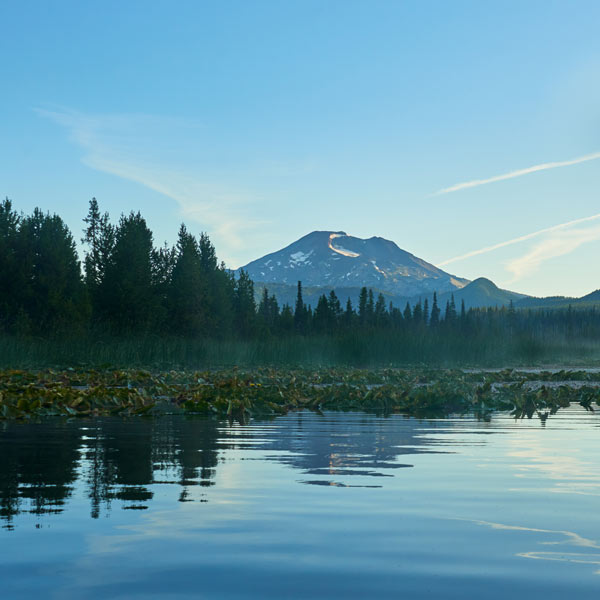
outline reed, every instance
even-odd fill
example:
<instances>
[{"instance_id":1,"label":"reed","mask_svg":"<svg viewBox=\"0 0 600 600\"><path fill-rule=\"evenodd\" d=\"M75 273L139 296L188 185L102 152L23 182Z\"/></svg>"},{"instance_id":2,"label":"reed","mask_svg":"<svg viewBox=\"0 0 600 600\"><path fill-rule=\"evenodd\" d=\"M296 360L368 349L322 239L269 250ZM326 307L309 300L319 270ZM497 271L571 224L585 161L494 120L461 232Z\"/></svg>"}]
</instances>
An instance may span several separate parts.
<instances>
[{"instance_id":1,"label":"reed","mask_svg":"<svg viewBox=\"0 0 600 600\"><path fill-rule=\"evenodd\" d=\"M92 336L56 339L0 337L0 368L26 368L96 366L123 368L139 367L164 369L183 368L199 369L238 366L256 367L261 366L340 366L375 367L389 365L398 367L423 365L438 366L474 366L495 367L554 364L585 365L590 366L600 363L600 342L593 340L573 340L557 337L527 335L508 338L487 337L463 339L458 336L403 337L393 333L380 332L366 335L268 337L250 340L232 340L188 339L151 335L132 338L96 338Z\"/></svg>"}]
</instances>

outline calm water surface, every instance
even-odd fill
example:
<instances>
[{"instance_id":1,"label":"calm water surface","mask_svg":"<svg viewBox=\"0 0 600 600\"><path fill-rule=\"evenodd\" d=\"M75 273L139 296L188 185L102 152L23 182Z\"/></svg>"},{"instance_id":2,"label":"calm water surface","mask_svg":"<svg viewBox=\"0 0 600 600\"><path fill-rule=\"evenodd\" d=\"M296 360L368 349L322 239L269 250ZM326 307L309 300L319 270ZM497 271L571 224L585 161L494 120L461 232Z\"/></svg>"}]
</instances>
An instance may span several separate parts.
<instances>
[{"instance_id":1,"label":"calm water surface","mask_svg":"<svg viewBox=\"0 0 600 600\"><path fill-rule=\"evenodd\" d=\"M500 415L485 423L469 418L422 420L397 416L385 418L353 413L296 413L268 422L253 422L244 426L202 418L177 416L149 419L50 420L35 424L0 423L0 596L9 600L23 598L113 599L256 598L600 598L600 421L598 416L572 409L550 418L544 426L538 419L519 421Z\"/></svg>"}]
</instances>

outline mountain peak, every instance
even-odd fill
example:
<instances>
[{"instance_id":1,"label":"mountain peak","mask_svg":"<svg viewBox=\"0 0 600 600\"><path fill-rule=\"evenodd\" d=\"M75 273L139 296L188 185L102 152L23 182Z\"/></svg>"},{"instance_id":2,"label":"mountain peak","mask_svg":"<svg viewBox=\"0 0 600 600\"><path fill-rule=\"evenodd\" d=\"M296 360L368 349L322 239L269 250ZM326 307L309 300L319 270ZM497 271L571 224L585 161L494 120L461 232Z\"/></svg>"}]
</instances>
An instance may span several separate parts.
<instances>
[{"instance_id":1,"label":"mountain peak","mask_svg":"<svg viewBox=\"0 0 600 600\"><path fill-rule=\"evenodd\" d=\"M272 283L293 285L300 279L304 285L340 288L367 286L398 296L408 296L436 291L443 292L462 288L469 281L458 278L446 272L398 247L394 242L378 236L365 239L352 236L343 231L313 231L284 248L252 262L243 267L254 281L267 284Z\"/></svg>"},{"instance_id":2,"label":"mountain peak","mask_svg":"<svg viewBox=\"0 0 600 600\"><path fill-rule=\"evenodd\" d=\"M484 277L479 277L471 282L469 285L474 287L486 288L494 291L499 289L494 282Z\"/></svg>"}]
</instances>

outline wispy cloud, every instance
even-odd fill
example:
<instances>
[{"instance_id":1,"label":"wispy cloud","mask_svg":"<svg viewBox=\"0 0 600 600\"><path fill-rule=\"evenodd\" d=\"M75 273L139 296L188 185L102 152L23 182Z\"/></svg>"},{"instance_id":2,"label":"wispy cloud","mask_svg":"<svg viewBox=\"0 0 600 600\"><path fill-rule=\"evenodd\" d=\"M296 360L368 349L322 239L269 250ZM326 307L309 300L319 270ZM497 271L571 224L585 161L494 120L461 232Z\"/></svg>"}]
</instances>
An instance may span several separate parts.
<instances>
[{"instance_id":1,"label":"wispy cloud","mask_svg":"<svg viewBox=\"0 0 600 600\"><path fill-rule=\"evenodd\" d=\"M196 221L217 240L220 249L224 247L225 253L233 252L242 246L242 233L255 228L265 222L250 216L250 209L258 198L248 191L217 180L214 175L206 175L202 164L186 168L170 166L181 162L180 139L199 138L203 134L200 123L189 120L148 115L89 115L67 110L48 110L36 109L38 114L59 124L67 130L70 139L84 151L81 161L90 168L138 183L175 201L183 217Z\"/></svg>"},{"instance_id":2,"label":"wispy cloud","mask_svg":"<svg viewBox=\"0 0 600 600\"><path fill-rule=\"evenodd\" d=\"M562 231L554 233L547 239L543 240L523 255L508 262L506 268L513 276L511 283L519 280L537 271L543 263L554 258L568 254L572 252L582 245L600 239L600 225L595 227L577 228Z\"/></svg>"},{"instance_id":3,"label":"wispy cloud","mask_svg":"<svg viewBox=\"0 0 600 600\"><path fill-rule=\"evenodd\" d=\"M456 184L438 191L433 194L434 196L456 192L461 190L485 185L519 177L533 173L546 170L570 166L594 160L600 159L600 152L598 152L565 161L560 161L544 163L483 179L477 179Z\"/></svg>"},{"instance_id":4,"label":"wispy cloud","mask_svg":"<svg viewBox=\"0 0 600 600\"><path fill-rule=\"evenodd\" d=\"M446 260L438 263L438 266L443 266L483 254L526 241L543 235L548 234L572 227L584 223L600 219L600 213L594 215L574 220L543 229L502 242L475 250L466 253Z\"/></svg>"}]
</instances>

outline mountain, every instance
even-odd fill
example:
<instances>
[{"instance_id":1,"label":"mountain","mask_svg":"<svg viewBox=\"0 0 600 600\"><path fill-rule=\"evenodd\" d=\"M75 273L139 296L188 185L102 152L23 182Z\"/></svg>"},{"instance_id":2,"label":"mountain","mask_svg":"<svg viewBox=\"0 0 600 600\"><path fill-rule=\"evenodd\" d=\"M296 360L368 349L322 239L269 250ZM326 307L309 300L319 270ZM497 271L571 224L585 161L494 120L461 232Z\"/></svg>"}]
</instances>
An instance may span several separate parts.
<instances>
[{"instance_id":1,"label":"mountain","mask_svg":"<svg viewBox=\"0 0 600 600\"><path fill-rule=\"evenodd\" d=\"M387 302L402 309L407 301L413 306L420 300L428 299L431 307L433 292L437 292L438 304L442 312L453 294L458 311L463 300L466 308L508 306L511 300L516 308L531 309L587 308L600 305L600 289L580 298L558 296L537 298L499 288L490 280L482 277L472 281L450 274L400 248L393 242L380 237L365 239L350 236L342 231L314 231L279 251L269 254L242 267L254 279L257 301L265 288L276 296L280 304L294 305L297 293L297 282L302 281L304 302L315 307L319 297L334 290L344 306L349 297L356 308L361 287L371 288L376 296L381 292Z\"/></svg>"},{"instance_id":2,"label":"mountain","mask_svg":"<svg viewBox=\"0 0 600 600\"><path fill-rule=\"evenodd\" d=\"M363 239L351 236L342 231L314 231L279 251L269 254L242 267L255 282L265 285L274 291L273 283L296 287L297 281L302 281L303 288L315 287L339 290L353 289L350 298L355 296L354 291L366 286L389 297L408 298L421 294L451 292L465 287L469 281L446 272L398 247L394 242L378 237Z\"/></svg>"},{"instance_id":3,"label":"mountain","mask_svg":"<svg viewBox=\"0 0 600 600\"><path fill-rule=\"evenodd\" d=\"M438 294L438 305L443 311L448 300L449 302L453 294L456 306L458 311L461 305L461 301L464 301L466 310L472 307L495 307L508 306L512 300L516 307L516 304L527 297L523 294L517 293L499 288L490 280L482 277L474 280L461 289L453 293L449 292ZM431 307L432 298L428 296Z\"/></svg>"},{"instance_id":4,"label":"mountain","mask_svg":"<svg viewBox=\"0 0 600 600\"><path fill-rule=\"evenodd\" d=\"M598 289L580 298L579 297L579 301L584 302L596 302L600 301L600 289Z\"/></svg>"}]
</instances>

